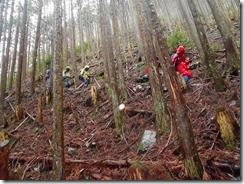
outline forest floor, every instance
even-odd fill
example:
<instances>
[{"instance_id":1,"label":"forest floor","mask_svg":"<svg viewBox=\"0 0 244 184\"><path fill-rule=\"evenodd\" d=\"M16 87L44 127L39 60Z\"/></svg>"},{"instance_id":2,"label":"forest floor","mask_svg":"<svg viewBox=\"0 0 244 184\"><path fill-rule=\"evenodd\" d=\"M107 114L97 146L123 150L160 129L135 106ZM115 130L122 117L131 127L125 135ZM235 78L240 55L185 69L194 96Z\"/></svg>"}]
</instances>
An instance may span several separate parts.
<instances>
[{"instance_id":1,"label":"forest floor","mask_svg":"<svg viewBox=\"0 0 244 184\"><path fill-rule=\"evenodd\" d=\"M63 179L68 180L129 180L128 168L131 166L130 161L136 161L155 163L159 163L165 165L175 180L184 180L188 179L185 175L182 161L183 157L180 151L177 135L175 128L171 131L171 136L167 137L158 135L155 145L146 152L138 152L138 146L145 130L156 130L155 123L155 115L153 108L152 99L148 82L140 84L148 90L137 92L133 91L133 85L138 78L144 74L144 69L135 67L136 63L133 63L129 72L130 77L126 82L129 98L124 104L131 109L128 113L128 117L124 123L123 139L117 137L113 120L111 100L104 90L104 82L101 78L98 82L101 86L98 90L98 102L96 107L92 106L90 90L91 85L97 85L94 79L87 88L82 88L75 92L64 88L64 106L63 110L64 120L64 146L66 165ZM236 76L233 75L225 79L227 86L227 92L216 92L213 87L210 79L204 78L203 67L199 67L192 71L194 77L191 80L191 90L183 94L186 104L198 153L204 168L204 179L209 180L240 180L240 136L236 137L235 144L229 145L225 145L222 138L216 123L216 112L218 108L225 107L232 115L240 127L240 106L241 102L240 85L240 75ZM14 106L14 93L10 92L11 95L7 98L7 107L6 114L8 115L9 125L7 129L15 138L15 142L12 146L10 151L9 164L11 179L24 180L52 180L52 106L43 104L43 127L39 127L37 121L37 101L38 93L43 92L45 85L45 80L40 80L37 85L37 89L36 96L31 96L29 88L30 84L27 80L22 87L23 90L22 103L25 113L24 119L19 122L14 121L14 112L10 105ZM218 63L221 68L221 63L225 62L224 52L218 52ZM164 94L168 104L170 104L170 98L167 91ZM25 124L19 127L17 131L12 131L25 119ZM91 73L96 73L96 67L93 67Z\"/></svg>"}]
</instances>

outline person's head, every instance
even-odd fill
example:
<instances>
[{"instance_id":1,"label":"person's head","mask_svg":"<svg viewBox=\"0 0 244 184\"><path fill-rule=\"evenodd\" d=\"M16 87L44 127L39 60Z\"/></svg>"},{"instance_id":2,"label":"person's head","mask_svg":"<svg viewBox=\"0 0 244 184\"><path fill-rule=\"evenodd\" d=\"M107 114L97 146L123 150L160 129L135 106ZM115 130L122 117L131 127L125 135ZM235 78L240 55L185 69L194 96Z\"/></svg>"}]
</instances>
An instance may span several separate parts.
<instances>
[{"instance_id":1,"label":"person's head","mask_svg":"<svg viewBox=\"0 0 244 184\"><path fill-rule=\"evenodd\" d=\"M182 46L179 46L177 50L177 54L181 55L184 54L185 49L184 46L180 45Z\"/></svg>"},{"instance_id":2,"label":"person's head","mask_svg":"<svg viewBox=\"0 0 244 184\"><path fill-rule=\"evenodd\" d=\"M70 71L70 67L68 65L66 68L66 72Z\"/></svg>"}]
</instances>

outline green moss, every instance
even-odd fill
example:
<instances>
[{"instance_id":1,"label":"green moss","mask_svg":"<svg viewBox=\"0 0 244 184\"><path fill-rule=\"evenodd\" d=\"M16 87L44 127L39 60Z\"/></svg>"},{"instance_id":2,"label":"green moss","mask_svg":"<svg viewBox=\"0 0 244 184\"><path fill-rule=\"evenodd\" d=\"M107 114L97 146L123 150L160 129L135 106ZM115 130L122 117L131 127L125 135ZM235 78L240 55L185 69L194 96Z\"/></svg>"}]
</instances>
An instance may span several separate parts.
<instances>
[{"instance_id":1,"label":"green moss","mask_svg":"<svg viewBox=\"0 0 244 184\"><path fill-rule=\"evenodd\" d=\"M188 176L192 179L199 179L199 181L202 177L200 172L198 168L195 164L195 162L191 159L185 159L184 162L185 171L187 176Z\"/></svg>"}]
</instances>

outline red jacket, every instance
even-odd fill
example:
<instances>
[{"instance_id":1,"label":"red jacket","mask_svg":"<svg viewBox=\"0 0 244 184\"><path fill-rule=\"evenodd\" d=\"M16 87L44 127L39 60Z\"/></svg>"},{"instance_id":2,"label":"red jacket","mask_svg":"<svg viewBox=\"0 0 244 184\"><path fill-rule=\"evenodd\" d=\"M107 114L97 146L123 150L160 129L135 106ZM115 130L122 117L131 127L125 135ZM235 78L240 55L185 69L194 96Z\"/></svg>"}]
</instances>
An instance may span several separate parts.
<instances>
[{"instance_id":1,"label":"red jacket","mask_svg":"<svg viewBox=\"0 0 244 184\"><path fill-rule=\"evenodd\" d=\"M183 76L188 76L190 79L192 76L192 74L190 69L189 68L189 62L190 64L189 60L186 59L184 54L181 54L178 53L174 54L174 55L172 59L173 64L174 64L178 65L176 66L176 70ZM175 63L178 62L177 64Z\"/></svg>"}]
</instances>

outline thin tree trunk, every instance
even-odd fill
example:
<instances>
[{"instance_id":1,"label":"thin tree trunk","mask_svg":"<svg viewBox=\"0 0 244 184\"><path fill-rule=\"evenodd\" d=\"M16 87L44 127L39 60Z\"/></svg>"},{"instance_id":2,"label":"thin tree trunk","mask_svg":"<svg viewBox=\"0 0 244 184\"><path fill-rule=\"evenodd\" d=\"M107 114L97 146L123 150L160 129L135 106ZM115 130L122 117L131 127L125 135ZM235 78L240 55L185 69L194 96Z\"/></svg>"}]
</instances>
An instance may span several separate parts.
<instances>
[{"instance_id":1,"label":"thin tree trunk","mask_svg":"<svg viewBox=\"0 0 244 184\"><path fill-rule=\"evenodd\" d=\"M116 2L119 2L114 0L115 1L111 1L112 18L113 26L113 33L114 33L113 37L115 49L115 55L118 67L119 82L119 86L121 93L121 98L125 100L127 99L127 94L125 82L123 70L122 61L122 55L119 53L121 53L120 46L119 29L118 31L119 26L118 21L118 14L116 8Z\"/></svg>"},{"instance_id":2,"label":"thin tree trunk","mask_svg":"<svg viewBox=\"0 0 244 184\"><path fill-rule=\"evenodd\" d=\"M69 59L69 53L68 49L69 51L68 47L69 49L68 40L68 27L66 17L67 16L66 9L66 1L63 1L64 5L64 13L63 11L64 15L64 41L65 39L64 44L64 51L65 61L66 65L69 65L68 61Z\"/></svg>"},{"instance_id":3,"label":"thin tree trunk","mask_svg":"<svg viewBox=\"0 0 244 184\"><path fill-rule=\"evenodd\" d=\"M3 17L5 2L5 0L2 0L1 5L1 9L0 13L1 11L0 16L0 20L2 23L0 25L0 42L1 40L2 35L2 31L4 24L7 24L5 23L7 22L3 21Z\"/></svg>"},{"instance_id":4,"label":"thin tree trunk","mask_svg":"<svg viewBox=\"0 0 244 184\"><path fill-rule=\"evenodd\" d=\"M170 131L169 114L168 112L166 103L162 89L162 83L158 70L158 64L153 42L152 31L154 29L149 22L148 15L148 9L149 7L147 3L142 1L137 2L134 0L135 6L138 12L137 14L139 22L140 34L142 38L143 41L144 51L146 58L146 65L149 66L149 80L151 88L153 100L154 108L156 116L156 126L159 133L160 134L169 135Z\"/></svg>"},{"instance_id":5,"label":"thin tree trunk","mask_svg":"<svg viewBox=\"0 0 244 184\"><path fill-rule=\"evenodd\" d=\"M111 34L111 26L109 20L109 13L108 6L106 2L106 0L100 0L101 12L104 17L105 21L104 27L100 28L103 29L105 29L105 39L103 43L103 50L106 54L106 58L103 59L106 60L109 62L108 68L109 70L109 91L112 99L113 107L113 112L115 125L117 136L118 136L122 137L123 125L121 114L119 112L119 105L118 84L115 67L114 57L113 50Z\"/></svg>"},{"instance_id":6,"label":"thin tree trunk","mask_svg":"<svg viewBox=\"0 0 244 184\"><path fill-rule=\"evenodd\" d=\"M215 58L214 54L211 50L206 36L202 22L200 19L199 14L197 11L195 3L193 0L188 0L188 4L192 13L195 24L197 29L198 35L201 41L202 45L205 55L205 59L204 63L206 67L207 76L208 75L209 75L213 77L213 81L216 91L222 92L226 90L226 86L224 81L220 74L220 71L218 71L216 61L215 63Z\"/></svg>"},{"instance_id":7,"label":"thin tree trunk","mask_svg":"<svg viewBox=\"0 0 244 184\"><path fill-rule=\"evenodd\" d=\"M39 2L39 4L38 19L36 33L35 44L33 54L32 70L31 83L31 94L33 95L35 92L35 82L36 70L36 66L37 54L39 42L40 37L41 19L42 13L43 1L41 0Z\"/></svg>"},{"instance_id":8,"label":"thin tree trunk","mask_svg":"<svg viewBox=\"0 0 244 184\"><path fill-rule=\"evenodd\" d=\"M55 23L54 25L55 29L54 50L53 75L53 79L55 82L53 84L53 174L54 180L61 180L63 175L64 169L64 163L65 159L64 157L63 126L63 91L62 68L62 41L63 37L62 30L62 0L55 0L54 3L54 9Z\"/></svg>"},{"instance_id":9,"label":"thin tree trunk","mask_svg":"<svg viewBox=\"0 0 244 184\"><path fill-rule=\"evenodd\" d=\"M27 13L27 0L25 0L24 3L24 8L23 12L22 23L20 39L20 47L19 51L18 64L16 80L16 89L15 98L16 114L19 118L16 119L21 119L23 114L22 114L21 99L21 93L22 75L22 70L24 57L25 43L26 31Z\"/></svg>"},{"instance_id":10,"label":"thin tree trunk","mask_svg":"<svg viewBox=\"0 0 244 184\"><path fill-rule=\"evenodd\" d=\"M71 34L72 34L71 39L72 40L71 47L71 57L73 69L74 79L75 79L74 81L74 85L76 89L76 85L79 79L78 79L76 61L76 44L75 29L75 22L73 12L73 0L71 0L71 31L72 29Z\"/></svg>"},{"instance_id":11,"label":"thin tree trunk","mask_svg":"<svg viewBox=\"0 0 244 184\"><path fill-rule=\"evenodd\" d=\"M26 32L25 35L24 47L23 56L22 71L22 77L23 81L26 79L27 73L28 62L27 53L28 39L31 39L31 31L30 33L30 37L28 36L29 32L29 19L27 16L27 22L25 32ZM28 14L27 15L28 17Z\"/></svg>"},{"instance_id":12,"label":"thin tree trunk","mask_svg":"<svg viewBox=\"0 0 244 184\"><path fill-rule=\"evenodd\" d=\"M216 1L211 0L207 0L214 16L216 23L221 34L222 38L225 48L227 57L226 58L227 63L226 67L226 71L235 70L240 70L240 52L238 49L234 40L234 37L231 30L229 25L224 15L221 11Z\"/></svg>"},{"instance_id":13,"label":"thin tree trunk","mask_svg":"<svg viewBox=\"0 0 244 184\"><path fill-rule=\"evenodd\" d=\"M3 45L2 48L3 52L2 53L2 61L1 65L2 63L1 70L1 85L0 102L0 113L2 113L4 109L4 103L6 84L6 77L5 77L7 70L6 55L5 56L6 45L6 41L7 27L8 23L7 25L7 7L6 10L5 14L6 14L4 22L5 22L4 27Z\"/></svg>"},{"instance_id":14,"label":"thin tree trunk","mask_svg":"<svg viewBox=\"0 0 244 184\"><path fill-rule=\"evenodd\" d=\"M14 45L13 56L11 65L10 78L9 86L9 90L12 90L13 86L13 84L14 72L16 63L18 48L19 35L20 25L20 12L21 12L19 9L18 17L17 21L18 20L16 28L15 42Z\"/></svg>"},{"instance_id":15,"label":"thin tree trunk","mask_svg":"<svg viewBox=\"0 0 244 184\"><path fill-rule=\"evenodd\" d=\"M199 54L201 59L204 61L205 57L202 45L200 39L199 39L197 30L192 16L187 3L186 4L181 0L177 0L179 4L179 9L181 6L181 10L183 17L184 17L186 22L188 26L187 27L191 35L191 37L192 37L196 47L197 47L198 51Z\"/></svg>"}]
</instances>

